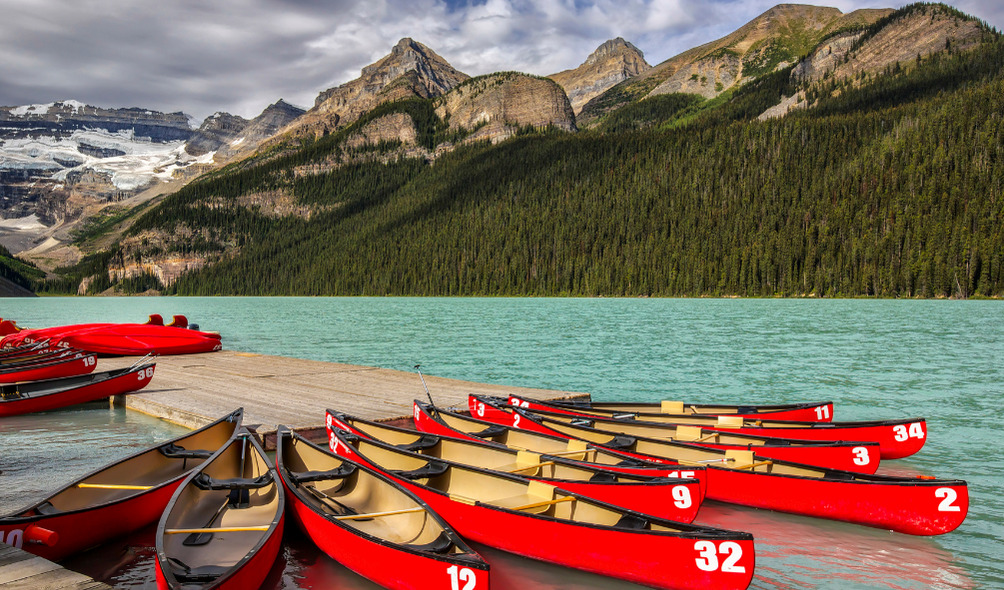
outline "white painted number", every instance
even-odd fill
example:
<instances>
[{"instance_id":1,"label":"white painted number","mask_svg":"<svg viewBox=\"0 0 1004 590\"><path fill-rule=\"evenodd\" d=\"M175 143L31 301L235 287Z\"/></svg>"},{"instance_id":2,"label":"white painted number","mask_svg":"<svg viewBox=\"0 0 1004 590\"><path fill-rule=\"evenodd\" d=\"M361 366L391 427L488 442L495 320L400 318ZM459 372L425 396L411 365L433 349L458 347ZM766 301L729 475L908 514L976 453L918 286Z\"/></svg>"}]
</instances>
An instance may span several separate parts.
<instances>
[{"instance_id":1,"label":"white painted number","mask_svg":"<svg viewBox=\"0 0 1004 590\"><path fill-rule=\"evenodd\" d=\"M957 499L957 493L954 489L948 488L938 488L935 492L936 498L943 498L942 502L939 505L938 510L942 512L961 512L961 507L954 504Z\"/></svg>"},{"instance_id":2,"label":"white painted number","mask_svg":"<svg viewBox=\"0 0 1004 590\"><path fill-rule=\"evenodd\" d=\"M910 438L924 439L925 435L921 423L911 423L908 430L907 425L898 425L894 426L895 440L899 442L903 442Z\"/></svg>"},{"instance_id":3,"label":"white painted number","mask_svg":"<svg viewBox=\"0 0 1004 590\"><path fill-rule=\"evenodd\" d=\"M153 367L149 367L144 370L137 372L137 378L140 382L146 379L152 378L154 371Z\"/></svg>"},{"instance_id":4,"label":"white painted number","mask_svg":"<svg viewBox=\"0 0 1004 590\"><path fill-rule=\"evenodd\" d=\"M415 405L414 408L413 413L415 422L420 421L421 414L420 409L418 405Z\"/></svg>"},{"instance_id":5,"label":"white painted number","mask_svg":"<svg viewBox=\"0 0 1004 590\"><path fill-rule=\"evenodd\" d=\"M695 478L695 471L672 471L666 476L673 478Z\"/></svg>"},{"instance_id":6,"label":"white painted number","mask_svg":"<svg viewBox=\"0 0 1004 590\"><path fill-rule=\"evenodd\" d=\"M518 413L514 413L513 416L513 422L512 426L515 428L519 428L520 419L520 415Z\"/></svg>"},{"instance_id":7,"label":"white painted number","mask_svg":"<svg viewBox=\"0 0 1004 590\"><path fill-rule=\"evenodd\" d=\"M466 568L461 568L454 565L447 568L447 573L449 574L451 583L451 590L474 590L476 582L476 576L473 570ZM462 581L466 584L461 588L460 584Z\"/></svg>"},{"instance_id":8,"label":"white painted number","mask_svg":"<svg viewBox=\"0 0 1004 590\"><path fill-rule=\"evenodd\" d=\"M334 432L329 432L329 448L332 452L337 453L337 449L338 443L336 436Z\"/></svg>"},{"instance_id":9,"label":"white painted number","mask_svg":"<svg viewBox=\"0 0 1004 590\"><path fill-rule=\"evenodd\" d=\"M674 504L681 509L685 509L691 507L692 503L691 495L688 488L685 486L674 486L672 489L672 496L674 500Z\"/></svg>"},{"instance_id":10,"label":"white painted number","mask_svg":"<svg viewBox=\"0 0 1004 590\"><path fill-rule=\"evenodd\" d=\"M85 367L86 366L92 366L96 364L96 358L91 356L92 357L84 357L83 362Z\"/></svg>"},{"instance_id":11,"label":"white painted number","mask_svg":"<svg viewBox=\"0 0 1004 590\"><path fill-rule=\"evenodd\" d=\"M823 406L819 406L814 408L818 420L822 420L829 419L829 408L828 404Z\"/></svg>"},{"instance_id":12,"label":"white painted number","mask_svg":"<svg viewBox=\"0 0 1004 590\"><path fill-rule=\"evenodd\" d=\"M529 401L523 401L514 397L510 397L510 405L523 408L529 408L530 406Z\"/></svg>"},{"instance_id":13,"label":"white painted number","mask_svg":"<svg viewBox=\"0 0 1004 590\"><path fill-rule=\"evenodd\" d=\"M485 404L479 401L476 405L476 412L479 417L483 417L485 412Z\"/></svg>"},{"instance_id":14,"label":"white painted number","mask_svg":"<svg viewBox=\"0 0 1004 590\"><path fill-rule=\"evenodd\" d=\"M333 416L330 414L326 414L326 424L327 428L331 429L333 422Z\"/></svg>"},{"instance_id":15,"label":"white painted number","mask_svg":"<svg viewBox=\"0 0 1004 590\"><path fill-rule=\"evenodd\" d=\"M739 544L731 541L722 542L717 548L712 541L699 541L694 544L694 549L700 552L700 557L696 559L696 564L699 569L710 572L719 570L718 554L727 555L720 568L723 573L745 573L745 567L735 565L742 556L742 549Z\"/></svg>"},{"instance_id":16,"label":"white painted number","mask_svg":"<svg viewBox=\"0 0 1004 590\"><path fill-rule=\"evenodd\" d=\"M853 459L853 463L860 466L868 465L870 460L868 450L866 447L854 447L851 451L855 454L855 458Z\"/></svg>"},{"instance_id":17,"label":"white painted number","mask_svg":"<svg viewBox=\"0 0 1004 590\"><path fill-rule=\"evenodd\" d=\"M10 530L5 539L1 530L0 533L0 541L16 548L21 548L23 544L23 531L19 529Z\"/></svg>"}]
</instances>

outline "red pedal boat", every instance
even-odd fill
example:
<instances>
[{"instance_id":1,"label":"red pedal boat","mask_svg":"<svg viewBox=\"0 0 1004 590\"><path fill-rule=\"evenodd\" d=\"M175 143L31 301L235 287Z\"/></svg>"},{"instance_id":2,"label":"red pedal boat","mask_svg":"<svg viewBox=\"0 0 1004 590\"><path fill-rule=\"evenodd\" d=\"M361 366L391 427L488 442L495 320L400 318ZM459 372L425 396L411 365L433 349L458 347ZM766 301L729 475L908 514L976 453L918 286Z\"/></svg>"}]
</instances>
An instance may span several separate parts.
<instances>
[{"instance_id":1,"label":"red pedal boat","mask_svg":"<svg viewBox=\"0 0 1004 590\"><path fill-rule=\"evenodd\" d=\"M241 421L242 411L238 410L203 428L123 459L91 473L59 490L45 499L25 509L0 518L0 541L18 547L47 559L57 561L76 553L139 529L157 521L175 490L187 474L193 470L230 439Z\"/></svg>"},{"instance_id":2,"label":"red pedal boat","mask_svg":"<svg viewBox=\"0 0 1004 590\"><path fill-rule=\"evenodd\" d=\"M422 499L468 539L516 554L658 588L681 589L746 589L751 582L755 563L753 537L746 533L678 523L607 504L541 482L431 458L335 430L335 451L390 475Z\"/></svg>"},{"instance_id":3,"label":"red pedal boat","mask_svg":"<svg viewBox=\"0 0 1004 590\"><path fill-rule=\"evenodd\" d=\"M634 419L639 421L699 426L711 430L717 430L768 437L803 440L879 442L882 459L896 459L913 455L923 447L927 437L926 421L922 417L897 420L842 422L812 422L782 421L763 419L746 419L736 416L703 416L679 414L648 414L634 413Z\"/></svg>"},{"instance_id":4,"label":"red pedal boat","mask_svg":"<svg viewBox=\"0 0 1004 590\"><path fill-rule=\"evenodd\" d=\"M788 439L750 435L726 431L706 429L696 426L656 423L625 419L606 418L593 415L546 411L541 404L531 404L527 411L523 407L499 405L492 402L498 399L472 395L468 397L471 414L493 422L506 424L525 419L521 411L531 412L530 416L539 416L559 422L591 427L612 432L691 444L722 450L735 449L752 451L760 456L822 467L870 474L876 472L880 462L879 442L817 441ZM523 424L522 429L534 430L534 424ZM542 425L541 432L548 432Z\"/></svg>"},{"instance_id":5,"label":"red pedal boat","mask_svg":"<svg viewBox=\"0 0 1004 590\"><path fill-rule=\"evenodd\" d=\"M676 478L654 477L613 472L602 468L587 466L574 461L557 457L546 457L530 451L519 451L473 441L421 433L364 420L327 410L327 422L329 441L334 440L334 429L339 429L426 456L506 473L543 482L605 502L673 521L691 523L696 516L702 500L700 482L696 479L681 480Z\"/></svg>"},{"instance_id":6,"label":"red pedal boat","mask_svg":"<svg viewBox=\"0 0 1004 590\"><path fill-rule=\"evenodd\" d=\"M210 352L222 349L220 334L186 328L188 324L183 316L176 316L172 324L165 326L162 321L155 321L156 314L145 324L125 323L103 323L81 324L38 329L25 329L4 338L2 346L13 346L47 339L52 347L70 347L105 355L140 356L151 354L165 355Z\"/></svg>"},{"instance_id":7,"label":"red pedal boat","mask_svg":"<svg viewBox=\"0 0 1004 590\"><path fill-rule=\"evenodd\" d=\"M277 469L284 487L289 511L301 528L322 551L358 574L384 587L399 590L444 590L448 588L482 590L489 589L489 565L461 539L448 523L417 496L390 478L371 469L323 450L281 426L277 432L276 455Z\"/></svg>"},{"instance_id":8,"label":"red pedal boat","mask_svg":"<svg viewBox=\"0 0 1004 590\"><path fill-rule=\"evenodd\" d=\"M127 368L85 375L37 381L0 385L0 417L45 411L101 399L138 390L146 386L154 375L155 363L140 361Z\"/></svg>"},{"instance_id":9,"label":"red pedal boat","mask_svg":"<svg viewBox=\"0 0 1004 590\"><path fill-rule=\"evenodd\" d=\"M559 408L572 411L599 412L617 414L652 413L695 415L729 415L752 419L811 421L830 422L833 416L833 401L769 405L707 404L699 404L666 400L656 403L597 402L581 399L554 400L545 402L510 395L508 399L510 404L527 409L532 409L532 403L542 403L557 412Z\"/></svg>"},{"instance_id":10,"label":"red pedal boat","mask_svg":"<svg viewBox=\"0 0 1004 590\"><path fill-rule=\"evenodd\" d=\"M208 459L178 487L161 517L156 534L156 581L159 589L241 590L259 588L274 564L282 544L285 498L276 473L260 444L242 426L233 438Z\"/></svg>"},{"instance_id":11,"label":"red pedal boat","mask_svg":"<svg viewBox=\"0 0 1004 590\"><path fill-rule=\"evenodd\" d=\"M631 457L621 453L609 451L577 439L522 430L488 422L440 409L432 408L429 404L414 400L414 422L419 431L469 440L482 443L499 445L515 450L529 451L541 454L545 458L558 457L574 460L578 463L615 472L657 477L665 477L683 479L697 479L700 485L702 499L706 496L707 482L706 469L702 466L669 467L665 463Z\"/></svg>"},{"instance_id":12,"label":"red pedal boat","mask_svg":"<svg viewBox=\"0 0 1004 590\"><path fill-rule=\"evenodd\" d=\"M96 355L76 350L68 350L58 355L35 362L30 361L23 363L9 364L0 368L0 383L13 383L21 381L31 381L73 376L86 374L94 371L97 361Z\"/></svg>"},{"instance_id":13,"label":"red pedal boat","mask_svg":"<svg viewBox=\"0 0 1004 590\"><path fill-rule=\"evenodd\" d=\"M577 438L605 448L635 457L683 465L703 465L707 467L708 483L707 498L731 503L866 525L916 535L937 535L952 531L964 521L970 505L966 481L936 479L932 477L900 477L863 474L822 468L766 458L745 450L720 451L687 444L627 435L567 424L543 418L536 422L527 415L517 423L521 427L530 423L546 427L550 434Z\"/></svg>"}]
</instances>

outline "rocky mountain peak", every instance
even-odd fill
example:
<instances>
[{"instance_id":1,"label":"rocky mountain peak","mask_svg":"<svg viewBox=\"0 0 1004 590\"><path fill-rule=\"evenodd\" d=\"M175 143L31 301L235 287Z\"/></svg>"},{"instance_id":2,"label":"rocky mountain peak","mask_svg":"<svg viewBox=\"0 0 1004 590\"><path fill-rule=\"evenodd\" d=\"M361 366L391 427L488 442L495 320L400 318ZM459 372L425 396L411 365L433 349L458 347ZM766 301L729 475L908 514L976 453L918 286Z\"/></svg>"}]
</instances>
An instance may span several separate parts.
<instances>
[{"instance_id":1,"label":"rocky mountain peak","mask_svg":"<svg viewBox=\"0 0 1004 590\"><path fill-rule=\"evenodd\" d=\"M563 87L568 96L574 111L578 113L587 102L619 83L649 70L651 66L645 61L643 52L620 37L602 43L578 68L561 72L548 76Z\"/></svg>"},{"instance_id":2,"label":"rocky mountain peak","mask_svg":"<svg viewBox=\"0 0 1004 590\"><path fill-rule=\"evenodd\" d=\"M635 54L644 61L644 53L632 44L621 37L616 37L615 39L609 40L600 45L587 59L584 64L589 65L595 64L611 56L616 56L620 54Z\"/></svg>"}]
</instances>

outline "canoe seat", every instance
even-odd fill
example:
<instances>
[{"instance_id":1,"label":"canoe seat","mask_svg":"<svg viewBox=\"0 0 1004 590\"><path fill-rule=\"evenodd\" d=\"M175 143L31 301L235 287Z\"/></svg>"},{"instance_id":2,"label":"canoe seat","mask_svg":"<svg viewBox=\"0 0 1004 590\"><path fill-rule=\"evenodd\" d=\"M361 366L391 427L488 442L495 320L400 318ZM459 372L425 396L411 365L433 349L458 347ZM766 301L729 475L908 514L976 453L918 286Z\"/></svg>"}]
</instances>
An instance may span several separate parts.
<instances>
[{"instance_id":1,"label":"canoe seat","mask_svg":"<svg viewBox=\"0 0 1004 590\"><path fill-rule=\"evenodd\" d=\"M390 470L396 476L411 480L418 479L432 478L443 474L450 468L447 463L435 461L429 461L422 467L412 470Z\"/></svg>"},{"instance_id":2,"label":"canoe seat","mask_svg":"<svg viewBox=\"0 0 1004 590\"><path fill-rule=\"evenodd\" d=\"M598 471L589 478L589 482L594 483L602 483L607 482L612 483L617 481L618 477L615 473L608 471Z\"/></svg>"},{"instance_id":3,"label":"canoe seat","mask_svg":"<svg viewBox=\"0 0 1004 590\"><path fill-rule=\"evenodd\" d=\"M601 445L609 448L620 449L631 447L636 443L636 439L632 437L623 435L617 435L610 441Z\"/></svg>"},{"instance_id":4,"label":"canoe seat","mask_svg":"<svg viewBox=\"0 0 1004 590\"><path fill-rule=\"evenodd\" d=\"M831 480L851 480L855 479L855 475L851 472L835 471L826 471L824 475L824 479Z\"/></svg>"},{"instance_id":5,"label":"canoe seat","mask_svg":"<svg viewBox=\"0 0 1004 590\"><path fill-rule=\"evenodd\" d=\"M397 445L397 448L407 451L415 452L421 450L430 448L436 445L440 440L438 436L430 435L422 435L419 439L411 443Z\"/></svg>"},{"instance_id":6,"label":"canoe seat","mask_svg":"<svg viewBox=\"0 0 1004 590\"><path fill-rule=\"evenodd\" d=\"M448 535L446 531L442 531L438 537L429 543L421 544L406 544L407 547L419 551L430 552L438 554L445 554L450 552L455 545L454 540Z\"/></svg>"},{"instance_id":7,"label":"canoe seat","mask_svg":"<svg viewBox=\"0 0 1004 590\"><path fill-rule=\"evenodd\" d=\"M261 488L272 484L273 480L272 473L268 472L256 478L245 478L215 479L203 472L198 474L192 481L195 486L203 490L245 490Z\"/></svg>"},{"instance_id":8,"label":"canoe seat","mask_svg":"<svg viewBox=\"0 0 1004 590\"><path fill-rule=\"evenodd\" d=\"M501 435L507 431L506 427L499 425L493 425L486 428L481 431L470 434L479 438L488 438Z\"/></svg>"},{"instance_id":9,"label":"canoe seat","mask_svg":"<svg viewBox=\"0 0 1004 590\"><path fill-rule=\"evenodd\" d=\"M625 514L614 525L615 527L637 529L645 529L648 524L648 520L632 514Z\"/></svg>"},{"instance_id":10,"label":"canoe seat","mask_svg":"<svg viewBox=\"0 0 1004 590\"><path fill-rule=\"evenodd\" d=\"M297 484L335 479L343 479L349 476L357 470L357 465L345 463L336 468L325 471L308 471L295 473L291 472L289 474L292 481Z\"/></svg>"},{"instance_id":11,"label":"canoe seat","mask_svg":"<svg viewBox=\"0 0 1004 590\"><path fill-rule=\"evenodd\" d=\"M157 448L162 455L168 458L195 459L205 459L210 457L213 452L208 450L189 450L173 443L170 443Z\"/></svg>"},{"instance_id":12,"label":"canoe seat","mask_svg":"<svg viewBox=\"0 0 1004 590\"><path fill-rule=\"evenodd\" d=\"M60 510L55 507L49 502L45 501L35 507L35 512L41 515L51 515L60 513Z\"/></svg>"},{"instance_id":13,"label":"canoe seat","mask_svg":"<svg viewBox=\"0 0 1004 590\"><path fill-rule=\"evenodd\" d=\"M208 565L196 567L190 567L181 560L174 557L168 557L167 560L171 572L179 583L184 584L204 584L212 582L228 571L231 567L215 565Z\"/></svg>"}]
</instances>

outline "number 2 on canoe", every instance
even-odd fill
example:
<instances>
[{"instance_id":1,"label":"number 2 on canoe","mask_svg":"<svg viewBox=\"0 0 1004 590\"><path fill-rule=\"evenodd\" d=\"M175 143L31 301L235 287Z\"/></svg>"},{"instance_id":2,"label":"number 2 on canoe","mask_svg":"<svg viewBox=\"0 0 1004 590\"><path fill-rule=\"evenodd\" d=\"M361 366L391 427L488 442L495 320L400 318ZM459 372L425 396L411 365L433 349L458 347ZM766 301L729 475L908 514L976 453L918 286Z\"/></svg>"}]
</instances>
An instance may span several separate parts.
<instances>
[{"instance_id":1,"label":"number 2 on canoe","mask_svg":"<svg viewBox=\"0 0 1004 590\"><path fill-rule=\"evenodd\" d=\"M724 573L745 573L745 566L737 566L736 564L742 556L742 549L739 544L731 541L722 542L717 547L712 541L697 541L693 548L701 553L696 560L696 565L700 570L709 572L719 570L719 563L718 554L728 555L720 565L720 571Z\"/></svg>"},{"instance_id":2,"label":"number 2 on canoe","mask_svg":"<svg viewBox=\"0 0 1004 590\"><path fill-rule=\"evenodd\" d=\"M938 507L939 512L961 512L961 507L955 504L958 496L957 492L953 489L949 488L938 488L935 492L935 498L942 498L942 500Z\"/></svg>"},{"instance_id":3,"label":"number 2 on canoe","mask_svg":"<svg viewBox=\"0 0 1004 590\"><path fill-rule=\"evenodd\" d=\"M447 568L447 573L449 574L451 583L451 590L474 590L476 582L476 576L473 570L466 568L459 568L456 564ZM460 583L465 581L465 585L461 588Z\"/></svg>"},{"instance_id":4,"label":"number 2 on canoe","mask_svg":"<svg viewBox=\"0 0 1004 590\"><path fill-rule=\"evenodd\" d=\"M921 423L911 423L908 430L907 426L902 424L894 426L895 440L899 442L903 442L910 438L914 438L923 439L925 436Z\"/></svg>"}]
</instances>

